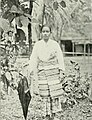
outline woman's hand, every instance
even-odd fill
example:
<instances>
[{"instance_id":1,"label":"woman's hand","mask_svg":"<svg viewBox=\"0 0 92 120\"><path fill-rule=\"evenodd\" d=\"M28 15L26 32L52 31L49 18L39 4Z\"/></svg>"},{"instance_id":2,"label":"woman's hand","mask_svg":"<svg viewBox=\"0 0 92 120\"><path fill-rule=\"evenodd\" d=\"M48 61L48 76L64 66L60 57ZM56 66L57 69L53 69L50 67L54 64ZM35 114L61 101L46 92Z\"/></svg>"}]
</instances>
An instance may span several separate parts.
<instances>
[{"instance_id":1,"label":"woman's hand","mask_svg":"<svg viewBox=\"0 0 92 120\"><path fill-rule=\"evenodd\" d=\"M61 83L64 79L64 73L60 68L60 81Z\"/></svg>"},{"instance_id":2,"label":"woman's hand","mask_svg":"<svg viewBox=\"0 0 92 120\"><path fill-rule=\"evenodd\" d=\"M33 92L32 93L33 96L34 94L37 95L39 95L39 88L38 77L37 72L34 72L33 81L32 79L31 84L32 86L31 87ZM33 82L34 80L34 84Z\"/></svg>"},{"instance_id":3,"label":"woman's hand","mask_svg":"<svg viewBox=\"0 0 92 120\"><path fill-rule=\"evenodd\" d=\"M34 92L35 95L39 95L39 88L40 87L36 86Z\"/></svg>"},{"instance_id":4,"label":"woman's hand","mask_svg":"<svg viewBox=\"0 0 92 120\"><path fill-rule=\"evenodd\" d=\"M38 80L35 80L35 86L34 93L35 95L39 95L39 87Z\"/></svg>"}]
</instances>

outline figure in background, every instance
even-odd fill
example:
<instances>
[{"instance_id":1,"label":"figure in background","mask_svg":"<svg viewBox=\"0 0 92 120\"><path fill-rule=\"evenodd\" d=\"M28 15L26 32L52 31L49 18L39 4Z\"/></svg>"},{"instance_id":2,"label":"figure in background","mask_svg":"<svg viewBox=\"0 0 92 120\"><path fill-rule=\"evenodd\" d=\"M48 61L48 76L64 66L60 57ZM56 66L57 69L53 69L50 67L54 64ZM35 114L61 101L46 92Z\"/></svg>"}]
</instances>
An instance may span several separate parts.
<instances>
[{"instance_id":1,"label":"figure in background","mask_svg":"<svg viewBox=\"0 0 92 120\"><path fill-rule=\"evenodd\" d=\"M15 51L14 52L15 47L16 46L12 45L11 41L7 41L6 48L6 58L7 58L9 62L8 61L9 68L13 67L14 64L16 60Z\"/></svg>"},{"instance_id":2,"label":"figure in background","mask_svg":"<svg viewBox=\"0 0 92 120\"><path fill-rule=\"evenodd\" d=\"M12 44L16 43L15 42L14 38L13 31L8 31L8 40L11 41Z\"/></svg>"}]
</instances>

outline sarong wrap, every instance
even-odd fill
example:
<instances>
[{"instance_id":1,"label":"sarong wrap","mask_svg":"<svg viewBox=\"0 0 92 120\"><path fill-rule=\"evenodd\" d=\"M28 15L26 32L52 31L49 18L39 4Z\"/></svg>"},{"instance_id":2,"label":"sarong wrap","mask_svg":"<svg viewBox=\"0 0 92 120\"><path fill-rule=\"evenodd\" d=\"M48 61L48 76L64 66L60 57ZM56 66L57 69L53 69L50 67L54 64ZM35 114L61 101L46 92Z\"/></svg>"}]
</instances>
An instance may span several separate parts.
<instances>
[{"instance_id":1,"label":"sarong wrap","mask_svg":"<svg viewBox=\"0 0 92 120\"><path fill-rule=\"evenodd\" d=\"M38 75L39 85L39 92L42 97L48 97L57 98L62 95L62 86L60 82L60 79L59 72L58 68L52 68L54 69L43 70L39 71Z\"/></svg>"},{"instance_id":2,"label":"sarong wrap","mask_svg":"<svg viewBox=\"0 0 92 120\"><path fill-rule=\"evenodd\" d=\"M60 82L60 75L59 71L58 62L56 58L57 57L54 57L47 62L39 61L38 70L38 75L39 91L40 95L43 99L45 102L45 110L46 114L50 114L54 112L54 113L61 110L60 96L62 96L63 92L62 86Z\"/></svg>"}]
</instances>

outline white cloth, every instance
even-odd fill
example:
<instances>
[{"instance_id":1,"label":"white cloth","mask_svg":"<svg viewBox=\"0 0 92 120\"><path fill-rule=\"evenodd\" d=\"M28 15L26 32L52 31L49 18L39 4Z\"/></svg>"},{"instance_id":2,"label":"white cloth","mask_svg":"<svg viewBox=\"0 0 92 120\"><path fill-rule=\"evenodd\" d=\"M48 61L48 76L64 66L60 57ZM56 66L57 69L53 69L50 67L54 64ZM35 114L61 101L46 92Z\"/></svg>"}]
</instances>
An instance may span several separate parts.
<instances>
[{"instance_id":1,"label":"white cloth","mask_svg":"<svg viewBox=\"0 0 92 120\"><path fill-rule=\"evenodd\" d=\"M29 63L30 67L30 72L36 70L37 68L38 62L38 58L43 61L46 62L48 62L51 55L55 54L55 52L58 60L59 65L58 65L60 70L61 68L64 72L65 68L64 63L63 54L59 45L56 41L49 39L47 43L43 40L41 40L35 43L32 53L30 59Z\"/></svg>"}]
</instances>

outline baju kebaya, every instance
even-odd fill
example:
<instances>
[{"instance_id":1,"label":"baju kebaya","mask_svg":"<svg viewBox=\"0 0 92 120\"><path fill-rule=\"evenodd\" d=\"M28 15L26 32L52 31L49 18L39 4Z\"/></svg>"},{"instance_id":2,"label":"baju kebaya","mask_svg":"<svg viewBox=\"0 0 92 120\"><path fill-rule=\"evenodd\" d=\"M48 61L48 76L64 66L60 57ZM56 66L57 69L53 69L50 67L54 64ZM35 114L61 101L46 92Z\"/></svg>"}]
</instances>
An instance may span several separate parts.
<instances>
[{"instance_id":1,"label":"baju kebaya","mask_svg":"<svg viewBox=\"0 0 92 120\"><path fill-rule=\"evenodd\" d=\"M48 42L46 42L43 40L41 40L36 43L35 44L33 49L32 54L30 58L30 66L32 72L32 70L36 71L37 79L38 83L39 91L40 96L42 97L45 104L44 107L45 107L45 111L46 115L51 115L53 113L57 112L61 110L60 101L60 97L63 93L62 84L61 86L60 77L60 70L65 71L64 61L62 52L60 47L56 41L49 39Z\"/></svg>"}]
</instances>

